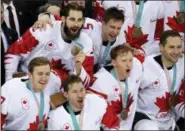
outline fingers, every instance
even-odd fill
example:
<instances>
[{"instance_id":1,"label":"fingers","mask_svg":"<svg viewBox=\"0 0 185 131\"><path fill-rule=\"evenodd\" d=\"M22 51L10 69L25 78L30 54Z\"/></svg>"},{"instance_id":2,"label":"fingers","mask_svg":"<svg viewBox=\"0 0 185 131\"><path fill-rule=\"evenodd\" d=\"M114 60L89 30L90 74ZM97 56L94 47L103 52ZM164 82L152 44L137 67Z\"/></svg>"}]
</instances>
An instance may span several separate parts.
<instances>
[{"instance_id":1,"label":"fingers","mask_svg":"<svg viewBox=\"0 0 185 131\"><path fill-rule=\"evenodd\" d=\"M83 62L85 59L85 53L82 51L80 51L75 57L75 62L78 63L78 62L83 63Z\"/></svg>"}]
</instances>

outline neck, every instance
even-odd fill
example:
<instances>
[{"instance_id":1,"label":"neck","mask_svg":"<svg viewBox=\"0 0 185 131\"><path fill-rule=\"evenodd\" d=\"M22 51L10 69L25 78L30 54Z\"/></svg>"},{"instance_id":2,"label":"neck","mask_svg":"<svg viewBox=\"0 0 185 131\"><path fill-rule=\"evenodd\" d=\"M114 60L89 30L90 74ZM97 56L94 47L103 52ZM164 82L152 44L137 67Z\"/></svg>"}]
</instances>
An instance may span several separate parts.
<instances>
[{"instance_id":1,"label":"neck","mask_svg":"<svg viewBox=\"0 0 185 131\"><path fill-rule=\"evenodd\" d=\"M102 30L102 40L104 41L108 41L108 39L105 34L106 34L104 31L103 27Z\"/></svg>"},{"instance_id":2,"label":"neck","mask_svg":"<svg viewBox=\"0 0 185 131\"><path fill-rule=\"evenodd\" d=\"M165 67L168 68L172 67L172 66L175 64L166 59L165 58L162 54L161 56L161 60Z\"/></svg>"},{"instance_id":3,"label":"neck","mask_svg":"<svg viewBox=\"0 0 185 131\"><path fill-rule=\"evenodd\" d=\"M73 112L78 112L82 110L76 107L71 104L70 103L71 109L72 107Z\"/></svg>"},{"instance_id":4,"label":"neck","mask_svg":"<svg viewBox=\"0 0 185 131\"><path fill-rule=\"evenodd\" d=\"M34 85L32 81L30 80L31 87L35 93L41 92L41 90L39 89L42 89L35 86Z\"/></svg>"},{"instance_id":5,"label":"neck","mask_svg":"<svg viewBox=\"0 0 185 131\"><path fill-rule=\"evenodd\" d=\"M114 68L117 76L120 81L122 81L126 79L126 77L122 74L118 73L120 72L116 70L118 69Z\"/></svg>"}]
</instances>

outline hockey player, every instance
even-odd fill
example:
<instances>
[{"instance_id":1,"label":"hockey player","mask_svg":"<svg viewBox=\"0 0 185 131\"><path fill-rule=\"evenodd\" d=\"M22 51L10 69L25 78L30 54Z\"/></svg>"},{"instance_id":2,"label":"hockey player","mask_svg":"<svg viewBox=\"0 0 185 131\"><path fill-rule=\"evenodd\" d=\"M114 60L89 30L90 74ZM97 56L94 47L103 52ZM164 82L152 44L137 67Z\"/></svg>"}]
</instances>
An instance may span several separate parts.
<instances>
[{"instance_id":1,"label":"hockey player","mask_svg":"<svg viewBox=\"0 0 185 131\"><path fill-rule=\"evenodd\" d=\"M181 54L182 48L182 42L179 33L170 30L163 32L160 38L160 47L161 55L155 55L146 57L144 63L143 62L144 72L143 77L138 95L137 111L135 116L134 125L134 130L168 130L172 129L173 130L175 126L174 113L175 112L174 108L176 104L176 97L175 97L179 90L181 82L184 77L184 58L179 58Z\"/></svg>"},{"instance_id":2,"label":"hockey player","mask_svg":"<svg viewBox=\"0 0 185 131\"><path fill-rule=\"evenodd\" d=\"M64 85L64 95L67 99L67 102L60 106L50 112L48 122L48 130L100 130L101 123L103 116L106 111L107 103L103 98L97 95L89 93L87 95L81 80L78 76L70 76L66 81Z\"/></svg>"},{"instance_id":3,"label":"hockey player","mask_svg":"<svg viewBox=\"0 0 185 131\"><path fill-rule=\"evenodd\" d=\"M105 12L103 22L101 23L89 18L86 18L85 21L82 31L86 33L91 37L93 42L94 58L94 64L96 64L99 66L97 67L103 66L107 64L110 64L110 49L120 44L124 43L124 37L121 37L124 35L119 34L124 21L124 17L123 12L114 7L113 8L107 9ZM32 27L35 28L36 28L41 26L50 20L44 18L47 17L44 15L40 17L39 20L42 23L36 22L36 24ZM53 17L49 18L52 19L52 18Z\"/></svg>"},{"instance_id":4,"label":"hockey player","mask_svg":"<svg viewBox=\"0 0 185 131\"><path fill-rule=\"evenodd\" d=\"M142 49L145 51L146 55L149 55L155 53L159 53L159 38L161 34L164 30L164 15L165 17L164 9L164 5L163 1L159 1L139 0L134 0L132 1L103 1L101 2L102 6L105 10L111 7L115 6L123 11L125 15L126 16L124 25L121 30L121 32L125 32L126 42L130 44L133 48Z\"/></svg>"},{"instance_id":5,"label":"hockey player","mask_svg":"<svg viewBox=\"0 0 185 131\"><path fill-rule=\"evenodd\" d=\"M46 127L46 123L50 107L49 103L50 101L49 96L44 90L49 81L51 69L49 60L43 57L37 57L30 61L29 66L28 64L29 75L29 79L18 78L14 78L8 81L2 86L1 91L2 91L1 98L1 104L2 108L1 113L1 129L6 130L42 130ZM52 89L52 85L50 85L51 87Z\"/></svg>"},{"instance_id":6,"label":"hockey player","mask_svg":"<svg viewBox=\"0 0 185 131\"><path fill-rule=\"evenodd\" d=\"M109 117L109 119L103 119L103 123L109 122L113 118L117 117L120 120L112 126L112 123L106 124L104 128L107 129L131 130L132 125L135 113L136 107L137 96L140 83L142 74L142 67L141 62L137 59L133 57L133 55L132 50L128 47L124 45L118 45L111 50L111 60L113 67L111 68L104 68L102 67L94 76L94 82L90 89L93 92L100 92L100 93L108 102L109 103L107 111L105 115L105 116L108 115L113 114L111 115L115 117Z\"/></svg>"},{"instance_id":7,"label":"hockey player","mask_svg":"<svg viewBox=\"0 0 185 131\"><path fill-rule=\"evenodd\" d=\"M34 30L31 28L19 39L13 44L9 48L5 59L6 77L7 80L11 78L13 73L17 71L18 66L19 62L21 66L21 71L27 72L27 65L31 59L37 56L44 56L48 58L52 63L52 67L62 80L65 80L69 74L75 74L79 75L82 79L85 86L87 87L93 74L93 63L94 61L92 49L92 41L90 37L81 31L80 33L84 20L83 8L75 4L68 4L64 10L64 17L63 21L55 21L52 28L48 26L46 31Z\"/></svg>"}]
</instances>

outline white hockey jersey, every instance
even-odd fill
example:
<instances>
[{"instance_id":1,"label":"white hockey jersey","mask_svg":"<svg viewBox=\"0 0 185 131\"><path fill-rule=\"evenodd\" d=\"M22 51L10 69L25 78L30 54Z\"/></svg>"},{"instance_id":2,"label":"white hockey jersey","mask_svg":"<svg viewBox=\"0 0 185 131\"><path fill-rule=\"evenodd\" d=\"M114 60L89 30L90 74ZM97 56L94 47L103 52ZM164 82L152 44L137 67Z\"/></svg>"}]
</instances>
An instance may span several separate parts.
<instances>
[{"instance_id":1,"label":"white hockey jersey","mask_svg":"<svg viewBox=\"0 0 185 131\"><path fill-rule=\"evenodd\" d=\"M114 114L119 117L119 115L122 109L122 98L123 92L122 92L118 82L110 72L103 68L101 68L94 76L96 80L95 81L93 85L89 88L92 89L94 91L100 92L104 98L106 98L109 104L112 108L112 111L114 112L109 112ZM142 66L139 60L135 58L134 59L133 64L133 68L130 75L127 79L128 81L128 99L127 103L128 117L125 121L121 120L121 122L116 125L119 127L107 127L113 129L127 130L131 130L132 125L135 113L138 91L140 85L142 74ZM124 91L125 89L125 82L121 82L123 89ZM107 114L109 114L109 113L108 111Z\"/></svg>"},{"instance_id":2,"label":"white hockey jersey","mask_svg":"<svg viewBox=\"0 0 185 131\"><path fill-rule=\"evenodd\" d=\"M107 104L105 100L99 96L95 94L86 94L84 102L83 114L84 115L80 116L81 114L76 115L77 122L79 123L79 117L82 117L82 125L81 130L100 130L101 123L104 113L106 112ZM49 115L48 124L48 130L74 130L74 128L71 117L67 110L65 109L63 105L56 109L51 111ZM97 107L98 104L98 109Z\"/></svg>"},{"instance_id":3,"label":"white hockey jersey","mask_svg":"<svg viewBox=\"0 0 185 131\"><path fill-rule=\"evenodd\" d=\"M184 101L185 97L184 90L185 92L185 81L183 81L179 92L177 95L178 97L178 102L176 106L175 107L175 111L177 115L177 118L181 117L184 118L185 117L184 114L185 105Z\"/></svg>"},{"instance_id":4,"label":"white hockey jersey","mask_svg":"<svg viewBox=\"0 0 185 131\"><path fill-rule=\"evenodd\" d=\"M70 43L65 42L61 36L61 21L54 21L53 24L53 28L49 27L49 24L48 26L46 30L47 31L43 31L37 30L35 31L31 28L19 39L14 43L12 44L8 50L7 54L5 57L6 78L7 80L12 77L12 73L17 72L17 68L20 61L21 69L22 71L27 72L28 72L27 68L30 61L34 58L39 56L43 56L48 58L52 62L52 66L61 78L63 81L66 77L66 75L70 74L75 73L74 62L74 58L72 54L71 55L71 50L72 46L79 44L81 44L83 52L86 54L86 58L82 64L83 66L82 67L80 76L83 81L83 82L86 87L90 83L90 79L93 75L93 61L94 61L92 49L92 41L90 37L86 34L82 32L81 32L79 37Z\"/></svg>"},{"instance_id":5,"label":"white hockey jersey","mask_svg":"<svg viewBox=\"0 0 185 131\"><path fill-rule=\"evenodd\" d=\"M39 123L38 108L34 97L32 93L27 87L25 82L21 81L21 78L15 78L8 81L2 86L1 91L2 92L1 97L1 104L2 108L1 113L1 129L8 130L36 130ZM50 102L49 94L48 96L45 92L44 95L44 117L43 121L45 125L46 126L48 114L49 112L50 106L49 102ZM35 93L35 94L40 104L40 93Z\"/></svg>"},{"instance_id":6,"label":"white hockey jersey","mask_svg":"<svg viewBox=\"0 0 185 131\"><path fill-rule=\"evenodd\" d=\"M178 12L179 14L180 6L180 0L176 0L178 1L164 1L165 9L165 20L164 25L165 23L164 28L166 30L174 30L180 33L183 43L184 43L185 39L184 38L185 25L183 24L177 24L176 20L172 18L177 17Z\"/></svg>"},{"instance_id":7,"label":"white hockey jersey","mask_svg":"<svg viewBox=\"0 0 185 131\"><path fill-rule=\"evenodd\" d=\"M138 95L137 111L145 114L151 119L157 122L161 130L169 130L173 126L174 120L174 113L170 108L169 104L170 90L168 87L167 83L167 79L163 69L159 63L153 58L156 57L160 57L158 56L149 56L145 58L145 62L143 63L144 71L143 77ZM184 77L184 57L180 59L179 59L177 63L176 62L177 70L175 89L175 93L178 93L180 88L181 82ZM169 70L171 81L173 78L173 68Z\"/></svg>"},{"instance_id":8,"label":"white hockey jersey","mask_svg":"<svg viewBox=\"0 0 185 131\"><path fill-rule=\"evenodd\" d=\"M133 27L134 24L136 19L136 15L138 11L139 6L135 4L135 1L104 1L103 0L102 5L105 9L115 6L124 11L125 17L126 15L125 22L122 27L122 32L126 31L128 35L129 36L125 35L127 43L141 44L137 42L145 43L142 46L146 54L147 55L160 52L159 51L159 44L158 46L159 41L158 41L160 36L164 29L164 15L165 17L164 9L164 5L163 1L151 1L147 0L144 5L144 7L141 19L140 25L144 35L145 35L143 39L138 40L134 40L132 37L132 33Z\"/></svg>"}]
</instances>

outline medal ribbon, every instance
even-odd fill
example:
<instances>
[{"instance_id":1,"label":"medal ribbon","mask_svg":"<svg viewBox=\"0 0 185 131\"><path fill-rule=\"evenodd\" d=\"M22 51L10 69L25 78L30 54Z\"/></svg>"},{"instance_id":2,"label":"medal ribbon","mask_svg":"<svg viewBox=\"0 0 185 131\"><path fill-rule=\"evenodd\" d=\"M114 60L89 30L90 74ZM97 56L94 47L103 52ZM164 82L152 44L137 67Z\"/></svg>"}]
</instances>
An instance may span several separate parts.
<instances>
[{"instance_id":1,"label":"medal ribbon","mask_svg":"<svg viewBox=\"0 0 185 131\"><path fill-rule=\"evenodd\" d=\"M180 0L180 8L179 12L184 12L184 3L185 5L184 0Z\"/></svg>"},{"instance_id":2,"label":"medal ribbon","mask_svg":"<svg viewBox=\"0 0 185 131\"><path fill-rule=\"evenodd\" d=\"M122 100L122 105L123 109L126 109L127 107L128 93L128 81L126 78L125 85L125 91L123 91L123 86L122 88L121 84L120 80L119 80L117 75L114 68L113 70L112 68L111 73L116 80L118 81L119 85L123 92L123 93L122 97L123 95Z\"/></svg>"},{"instance_id":3,"label":"medal ribbon","mask_svg":"<svg viewBox=\"0 0 185 131\"><path fill-rule=\"evenodd\" d=\"M110 51L111 45L111 43L109 42L105 49L105 51L104 51L102 59L100 59L100 63L99 68L103 67L106 63L106 59Z\"/></svg>"},{"instance_id":4,"label":"medal ribbon","mask_svg":"<svg viewBox=\"0 0 185 131\"><path fill-rule=\"evenodd\" d=\"M176 69L177 71L176 67L176 64L174 65L173 70L173 78L172 82L170 76L169 72L163 62L164 71L167 79L167 81L169 90L171 95L173 95L173 94L175 91L176 77L177 73Z\"/></svg>"},{"instance_id":5,"label":"medal ribbon","mask_svg":"<svg viewBox=\"0 0 185 131\"><path fill-rule=\"evenodd\" d=\"M39 118L39 122L42 122L43 121L44 109L44 93L42 92L40 92L40 105L39 102L36 96L35 95L35 94L32 87L31 86L30 80L29 79L26 83L27 87L32 93L36 102L38 109Z\"/></svg>"},{"instance_id":6,"label":"medal ribbon","mask_svg":"<svg viewBox=\"0 0 185 131\"><path fill-rule=\"evenodd\" d=\"M141 0L139 4L139 7L138 12L136 16L136 21L135 26L139 28L140 26L141 19L143 11L144 5L144 0Z\"/></svg>"},{"instance_id":7,"label":"medal ribbon","mask_svg":"<svg viewBox=\"0 0 185 131\"><path fill-rule=\"evenodd\" d=\"M67 103L67 108L70 114L73 124L73 125L75 129L76 130L80 130L80 128L77 121L76 117L69 103Z\"/></svg>"}]
</instances>

